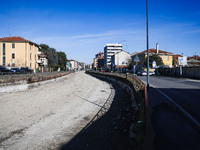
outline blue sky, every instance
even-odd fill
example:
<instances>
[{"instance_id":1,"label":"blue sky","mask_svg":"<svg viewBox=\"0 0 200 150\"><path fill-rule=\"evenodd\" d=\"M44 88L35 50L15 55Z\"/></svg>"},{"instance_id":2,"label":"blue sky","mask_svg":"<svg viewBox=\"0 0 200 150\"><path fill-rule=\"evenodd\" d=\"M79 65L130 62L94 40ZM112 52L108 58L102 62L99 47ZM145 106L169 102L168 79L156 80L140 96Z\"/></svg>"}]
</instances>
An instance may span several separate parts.
<instances>
[{"instance_id":1,"label":"blue sky","mask_svg":"<svg viewBox=\"0 0 200 150\"><path fill-rule=\"evenodd\" d=\"M81 62L92 63L95 54L103 50L106 43L118 43L121 41L124 50L130 53L139 52L146 49L146 0L62 0L45 0L11 0L7 1L1 1L0 10L0 37L15 36L20 36L39 44L46 44L54 48L58 51L64 51L67 55L68 59L74 59ZM155 48L157 43L159 43L159 49L171 52L175 54L179 54L183 53L186 56L191 56L195 54L200 55L200 0L149 0L149 48Z\"/></svg>"}]
</instances>

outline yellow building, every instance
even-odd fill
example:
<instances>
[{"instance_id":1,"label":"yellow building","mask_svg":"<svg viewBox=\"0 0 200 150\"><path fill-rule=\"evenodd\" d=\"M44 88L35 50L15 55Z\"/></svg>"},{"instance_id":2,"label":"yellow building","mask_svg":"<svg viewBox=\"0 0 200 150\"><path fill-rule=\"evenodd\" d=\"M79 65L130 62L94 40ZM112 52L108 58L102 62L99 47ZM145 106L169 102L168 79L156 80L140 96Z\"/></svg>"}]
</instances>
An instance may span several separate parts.
<instances>
[{"instance_id":1,"label":"yellow building","mask_svg":"<svg viewBox=\"0 0 200 150\"><path fill-rule=\"evenodd\" d=\"M169 52L156 49L149 49L149 55L156 54L157 54L162 58L164 65L169 67L172 68L173 62L173 53ZM139 70L143 69L145 65L144 66L144 62L147 56L147 50L143 51L139 53L136 53L131 56L133 61L135 57L138 56L140 61L136 64L138 64L138 68ZM152 66L149 67L152 68Z\"/></svg>"},{"instance_id":2,"label":"yellow building","mask_svg":"<svg viewBox=\"0 0 200 150\"><path fill-rule=\"evenodd\" d=\"M28 67L32 69L37 69L38 67L38 62L37 64L38 56L39 46L35 43L33 42L20 37L7 37L3 38L0 38L0 64L5 66L8 67Z\"/></svg>"}]
</instances>

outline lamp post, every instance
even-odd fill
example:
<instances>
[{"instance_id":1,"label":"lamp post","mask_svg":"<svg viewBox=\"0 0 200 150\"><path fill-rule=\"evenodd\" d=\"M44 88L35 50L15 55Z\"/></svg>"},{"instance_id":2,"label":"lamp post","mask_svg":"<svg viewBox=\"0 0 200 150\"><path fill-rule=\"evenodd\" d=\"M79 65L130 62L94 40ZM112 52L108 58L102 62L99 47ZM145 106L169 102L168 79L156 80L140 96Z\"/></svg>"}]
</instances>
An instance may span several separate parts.
<instances>
[{"instance_id":1,"label":"lamp post","mask_svg":"<svg viewBox=\"0 0 200 150\"><path fill-rule=\"evenodd\" d=\"M147 31L147 89L149 89L149 43L148 30L148 0L146 0L146 25L147 29L146 27Z\"/></svg>"}]
</instances>

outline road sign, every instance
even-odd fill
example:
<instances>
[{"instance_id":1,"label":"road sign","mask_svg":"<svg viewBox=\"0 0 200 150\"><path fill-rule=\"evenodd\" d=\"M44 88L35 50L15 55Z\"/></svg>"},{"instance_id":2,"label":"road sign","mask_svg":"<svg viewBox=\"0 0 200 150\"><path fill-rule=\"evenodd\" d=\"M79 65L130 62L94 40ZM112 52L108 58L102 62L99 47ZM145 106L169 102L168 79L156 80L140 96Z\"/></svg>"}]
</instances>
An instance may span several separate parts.
<instances>
[{"instance_id":1,"label":"road sign","mask_svg":"<svg viewBox=\"0 0 200 150\"><path fill-rule=\"evenodd\" d=\"M139 62L140 60L138 56L136 55L134 59L134 62Z\"/></svg>"},{"instance_id":2,"label":"road sign","mask_svg":"<svg viewBox=\"0 0 200 150\"><path fill-rule=\"evenodd\" d=\"M152 68L156 68L156 61L153 61L152 66Z\"/></svg>"},{"instance_id":3,"label":"road sign","mask_svg":"<svg viewBox=\"0 0 200 150\"><path fill-rule=\"evenodd\" d=\"M184 66L187 65L187 57L178 57L179 66L180 65Z\"/></svg>"}]
</instances>

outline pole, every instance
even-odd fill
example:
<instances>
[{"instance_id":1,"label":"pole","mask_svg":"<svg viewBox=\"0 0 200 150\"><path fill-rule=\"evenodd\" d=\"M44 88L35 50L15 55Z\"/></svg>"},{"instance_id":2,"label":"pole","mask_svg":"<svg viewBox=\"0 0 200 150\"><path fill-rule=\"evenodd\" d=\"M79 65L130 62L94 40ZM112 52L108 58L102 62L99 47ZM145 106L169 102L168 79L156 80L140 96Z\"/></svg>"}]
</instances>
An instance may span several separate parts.
<instances>
[{"instance_id":1,"label":"pole","mask_svg":"<svg viewBox=\"0 0 200 150\"><path fill-rule=\"evenodd\" d=\"M147 34L147 89L149 89L149 43L148 30L148 0L146 0L146 20Z\"/></svg>"}]
</instances>

